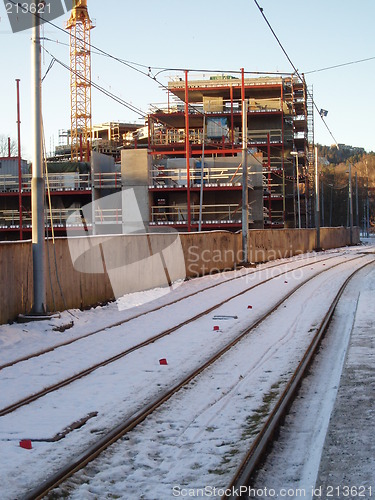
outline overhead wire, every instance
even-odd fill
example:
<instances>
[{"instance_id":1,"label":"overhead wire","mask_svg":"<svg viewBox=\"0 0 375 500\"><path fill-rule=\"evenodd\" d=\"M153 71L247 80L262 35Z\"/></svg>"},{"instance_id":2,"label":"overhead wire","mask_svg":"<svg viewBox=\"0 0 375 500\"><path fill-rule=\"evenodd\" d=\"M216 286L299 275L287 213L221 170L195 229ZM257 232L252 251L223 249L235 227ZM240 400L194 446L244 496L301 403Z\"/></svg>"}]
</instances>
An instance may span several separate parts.
<instances>
[{"instance_id":1,"label":"overhead wire","mask_svg":"<svg viewBox=\"0 0 375 500\"><path fill-rule=\"evenodd\" d=\"M223 70L194 69L170 68L163 68L150 66L138 63L132 63L113 55L89 42L90 49L94 49L98 55L103 55L124 65L135 71L140 73L156 82L169 93L169 88L155 77L162 72L167 71L210 72L222 72ZM108 91L94 82L90 81L91 85L98 90L127 108L145 118L149 115L134 106ZM66 30L57 25L51 21L44 18L42 14L30 12L27 6L14 0L9 0L9 2L21 8L23 12L31 14L38 18L41 21L50 25L59 31L68 34ZM271 26L265 17L267 23L275 36L292 66L298 76L302 79L277 37ZM55 57L44 47L42 48L57 62L68 70L72 71L70 67ZM276 74L274 75L291 74L277 72L273 73L267 72L252 72L246 71L245 74ZM199 109L190 103L188 103L190 109L194 109L198 113L204 115ZM239 70L229 71L229 73L238 74L242 72ZM250 153L259 164L263 163L257 158L250 152ZM156 75L152 75L152 69L156 70L160 70ZM70 35L80 41L81 38L72 34ZM256 0L254 0L261 12L263 12ZM136 67L136 66L147 69L147 72ZM49 68L44 76L46 77L51 68ZM183 98L179 98L182 102L186 103ZM330 131L332 138L337 142ZM44 38L47 42L52 40ZM318 108L314 102L315 107ZM85 79L81 74L80 76ZM324 121L323 117L320 118ZM327 123L326 126L329 130Z\"/></svg>"},{"instance_id":2,"label":"overhead wire","mask_svg":"<svg viewBox=\"0 0 375 500\"><path fill-rule=\"evenodd\" d=\"M85 82L91 84L94 88L113 100L127 108L131 111L139 115L143 118L145 118L148 116L147 113L142 110L134 105L126 101L120 97L106 89L102 87L93 81L88 79L82 75L78 75L78 73L70 68L67 64L58 59L49 51L43 46L43 50L50 55L53 60L70 72L75 74L76 76L80 76Z\"/></svg>"},{"instance_id":3,"label":"overhead wire","mask_svg":"<svg viewBox=\"0 0 375 500\"><path fill-rule=\"evenodd\" d=\"M136 71L153 80L163 88L169 92L169 88L159 80L156 77L156 75L152 75L152 69L159 69L162 71L189 71L181 68L161 68L144 65L137 63L133 64L125 60L113 55L89 42L90 49L94 49L98 54L104 55ZM32 14L40 20L50 25L65 34L68 34L66 30L60 27L51 21L46 19L39 13L33 13L29 11L28 7L21 3L16 2L13 0L9 0L9 2L21 8L23 12ZM91 82L92 86L95 88L131 110L139 114L143 117L148 117L144 112L139 113L140 110L135 111L130 104L123 100L118 100L119 98L96 84L95 82ZM195 69L190 71L209 72L219 72L224 70L199 70ZM196 107L189 103L190 109L194 109L199 114L204 114ZM71 69L55 57L55 61L56 61L70 71ZM246 74L269 74L271 73L251 72L246 72ZM135 67L135 64L143 68L148 68L147 72ZM76 40L82 40L77 35L72 35ZM241 73L237 70L229 72L233 73ZM259 159L252 155L260 164ZM48 51L44 47L44 50L52 56ZM179 98L184 103L184 99Z\"/></svg>"},{"instance_id":4,"label":"overhead wire","mask_svg":"<svg viewBox=\"0 0 375 500\"><path fill-rule=\"evenodd\" d=\"M338 64L322 68L309 71L303 73L306 74L311 74L330 70L351 65L357 64L370 61L375 60L375 56L371 57L354 61Z\"/></svg>"},{"instance_id":5,"label":"overhead wire","mask_svg":"<svg viewBox=\"0 0 375 500\"><path fill-rule=\"evenodd\" d=\"M267 18L264 12L264 10L259 4L257 0L254 1L260 12L267 25L272 33L287 59L291 65L295 73L300 79L302 81L304 81L298 70L289 56L275 32ZM313 103L314 107L317 111L326 128L334 141L338 148L338 143L332 132L321 113L312 95L308 89L306 89L307 93L311 99Z\"/></svg>"}]
</instances>

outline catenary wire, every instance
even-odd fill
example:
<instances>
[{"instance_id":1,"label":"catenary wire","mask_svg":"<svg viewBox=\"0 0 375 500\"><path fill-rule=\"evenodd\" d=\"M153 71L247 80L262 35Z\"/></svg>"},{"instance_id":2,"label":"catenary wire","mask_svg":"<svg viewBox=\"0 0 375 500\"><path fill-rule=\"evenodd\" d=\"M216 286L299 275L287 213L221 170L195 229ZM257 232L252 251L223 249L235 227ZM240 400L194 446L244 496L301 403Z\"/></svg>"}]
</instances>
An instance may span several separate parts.
<instances>
[{"instance_id":1,"label":"catenary wire","mask_svg":"<svg viewBox=\"0 0 375 500\"><path fill-rule=\"evenodd\" d=\"M368 58L362 59L348 62L330 66L314 70L308 71L303 73L306 74L311 74L330 70L351 65L357 64L370 61L375 59L375 57L370 57Z\"/></svg>"},{"instance_id":2,"label":"catenary wire","mask_svg":"<svg viewBox=\"0 0 375 500\"><path fill-rule=\"evenodd\" d=\"M90 49L93 49L99 53L104 55L136 71L153 80L167 91L169 91L168 87L157 79L156 76L151 74L151 66L142 65L141 67L148 68L148 72L143 71L140 69L135 67L128 62L109 53L90 43ZM40 13L31 13L26 5L13 0L9 0L9 2L21 8L23 12L31 14L35 17L44 22L47 23L56 29L66 34L68 34L66 30L60 27L51 21L46 19ZM141 110L134 111L133 106L98 85L91 81L91 85L95 88L131 110L144 117L148 116ZM189 107L196 110L197 113L204 115L200 110L189 103ZM71 71L69 67L56 58L54 58L57 62ZM173 68L162 68L163 71L169 70L174 72ZM261 161L250 152L251 155L255 158L257 162L262 163ZM78 40L82 40L75 35L71 35ZM44 47L44 50L52 56L48 51ZM241 71L233 71L233 73L238 73ZM179 98L184 103L184 99ZM209 72L208 70L204 70L202 71ZM190 71L188 70L180 70L183 71ZM249 72L245 73L249 75Z\"/></svg>"},{"instance_id":3,"label":"catenary wire","mask_svg":"<svg viewBox=\"0 0 375 500\"><path fill-rule=\"evenodd\" d=\"M294 70L297 76L298 76L302 82L303 80L298 70L293 63L287 52L283 46L280 40L273 29L265 14L264 15L264 10L259 4L257 0L254 0L255 3L265 21L283 52L289 62ZM336 145L338 148L338 143L331 130L321 114L319 109L311 93L306 89L307 93L312 100L314 107L317 111L320 117Z\"/></svg>"}]
</instances>

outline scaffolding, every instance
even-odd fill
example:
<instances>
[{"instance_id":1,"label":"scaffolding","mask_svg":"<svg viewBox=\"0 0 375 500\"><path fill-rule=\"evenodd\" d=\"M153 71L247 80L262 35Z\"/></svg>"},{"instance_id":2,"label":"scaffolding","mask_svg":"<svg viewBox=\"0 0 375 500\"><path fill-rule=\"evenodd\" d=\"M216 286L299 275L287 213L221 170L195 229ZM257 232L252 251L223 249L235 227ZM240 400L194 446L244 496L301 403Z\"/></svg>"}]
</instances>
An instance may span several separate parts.
<instances>
[{"instance_id":1,"label":"scaffolding","mask_svg":"<svg viewBox=\"0 0 375 500\"><path fill-rule=\"evenodd\" d=\"M195 191L200 175L195 166L196 161L202 161L203 150L205 157L204 181L205 203L209 206L215 197L218 204L230 205L241 200L242 180L242 164L237 172L238 181L231 184L228 172L222 180L218 170L219 178L212 182L207 181L209 173L207 162L214 158L238 158L237 164L241 164L242 138L242 100L248 101L247 121L248 125L247 147L250 154L260 154L261 183L256 186L251 196L256 198L259 188L262 192L263 205L257 212L255 205L262 204L258 197L253 209L253 227L295 227L296 172L293 157L290 153L296 150L301 152L299 185L303 186L300 193L305 193L305 175L308 147L306 97L305 82L293 74L258 78L232 77L218 75L209 79L188 80L186 73L184 78L174 78L168 85L168 104L153 104L149 117L149 152L153 166L151 173L150 190L156 212L158 199L165 200L166 206L181 205L181 196L186 196L187 212L186 227L195 223L191 208L189 216L188 200L192 197L196 200ZM166 165L178 159L183 165L178 172ZM222 227L219 220L216 228Z\"/></svg>"}]
</instances>

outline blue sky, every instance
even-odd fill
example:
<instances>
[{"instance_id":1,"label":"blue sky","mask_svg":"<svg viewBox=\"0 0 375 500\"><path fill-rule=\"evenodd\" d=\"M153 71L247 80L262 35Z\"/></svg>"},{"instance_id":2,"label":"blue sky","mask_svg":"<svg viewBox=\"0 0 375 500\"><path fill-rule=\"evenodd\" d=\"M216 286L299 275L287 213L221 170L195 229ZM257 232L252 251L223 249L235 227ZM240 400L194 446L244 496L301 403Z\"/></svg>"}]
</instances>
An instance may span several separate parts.
<instances>
[{"instance_id":1,"label":"blue sky","mask_svg":"<svg viewBox=\"0 0 375 500\"><path fill-rule=\"evenodd\" d=\"M246 71L292 72L292 68L263 19L254 0L159 0L144 0L140 2L125 0L88 0L89 14L97 23L92 33L92 44L120 58L153 67L198 69L207 70L234 71L244 67ZM368 151L375 150L374 127L372 117L375 113L375 95L372 90L375 73L375 60L310 74L314 70L358 60L375 57L375 48L373 38L373 23L375 16L375 0L361 0L357 2L346 0L257 0L298 71L306 73L307 84L313 86L314 98L318 107L329 111L326 120L337 142L363 147ZM0 3L0 37L2 61L0 84L0 133L16 139L16 78L21 78L21 111L23 156L31 158L30 75L31 31L12 34L3 3ZM154 81L128 67L108 58L92 54L92 80L146 112L150 104L166 102L166 93ZM55 63L45 80L43 86L43 112L47 150L58 144L58 130L70 128L69 72ZM122 121L139 122L138 116L94 90L93 95L93 124L108 121ZM41 35L52 40L44 42L45 48L64 63L69 65L68 35L46 24ZM315 120L315 141L330 146L334 141L317 114ZM158 76L164 85L176 72L168 69ZM62 28L70 14L66 13L53 22ZM51 57L44 52L42 74L46 73Z\"/></svg>"}]
</instances>

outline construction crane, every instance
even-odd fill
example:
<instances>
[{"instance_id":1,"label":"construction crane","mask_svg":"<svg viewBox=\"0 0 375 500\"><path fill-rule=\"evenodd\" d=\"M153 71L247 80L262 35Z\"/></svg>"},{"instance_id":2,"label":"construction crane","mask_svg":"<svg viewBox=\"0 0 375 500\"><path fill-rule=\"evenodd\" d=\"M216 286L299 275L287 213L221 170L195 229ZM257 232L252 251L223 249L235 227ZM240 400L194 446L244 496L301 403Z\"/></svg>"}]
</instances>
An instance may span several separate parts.
<instances>
[{"instance_id":1,"label":"construction crane","mask_svg":"<svg viewBox=\"0 0 375 500\"><path fill-rule=\"evenodd\" d=\"M90 32L94 26L89 15L87 5L87 0L73 0L73 6L70 18L65 27L70 31L70 86L71 108L71 161L89 161L90 156L92 123L91 104L91 65Z\"/></svg>"}]
</instances>

